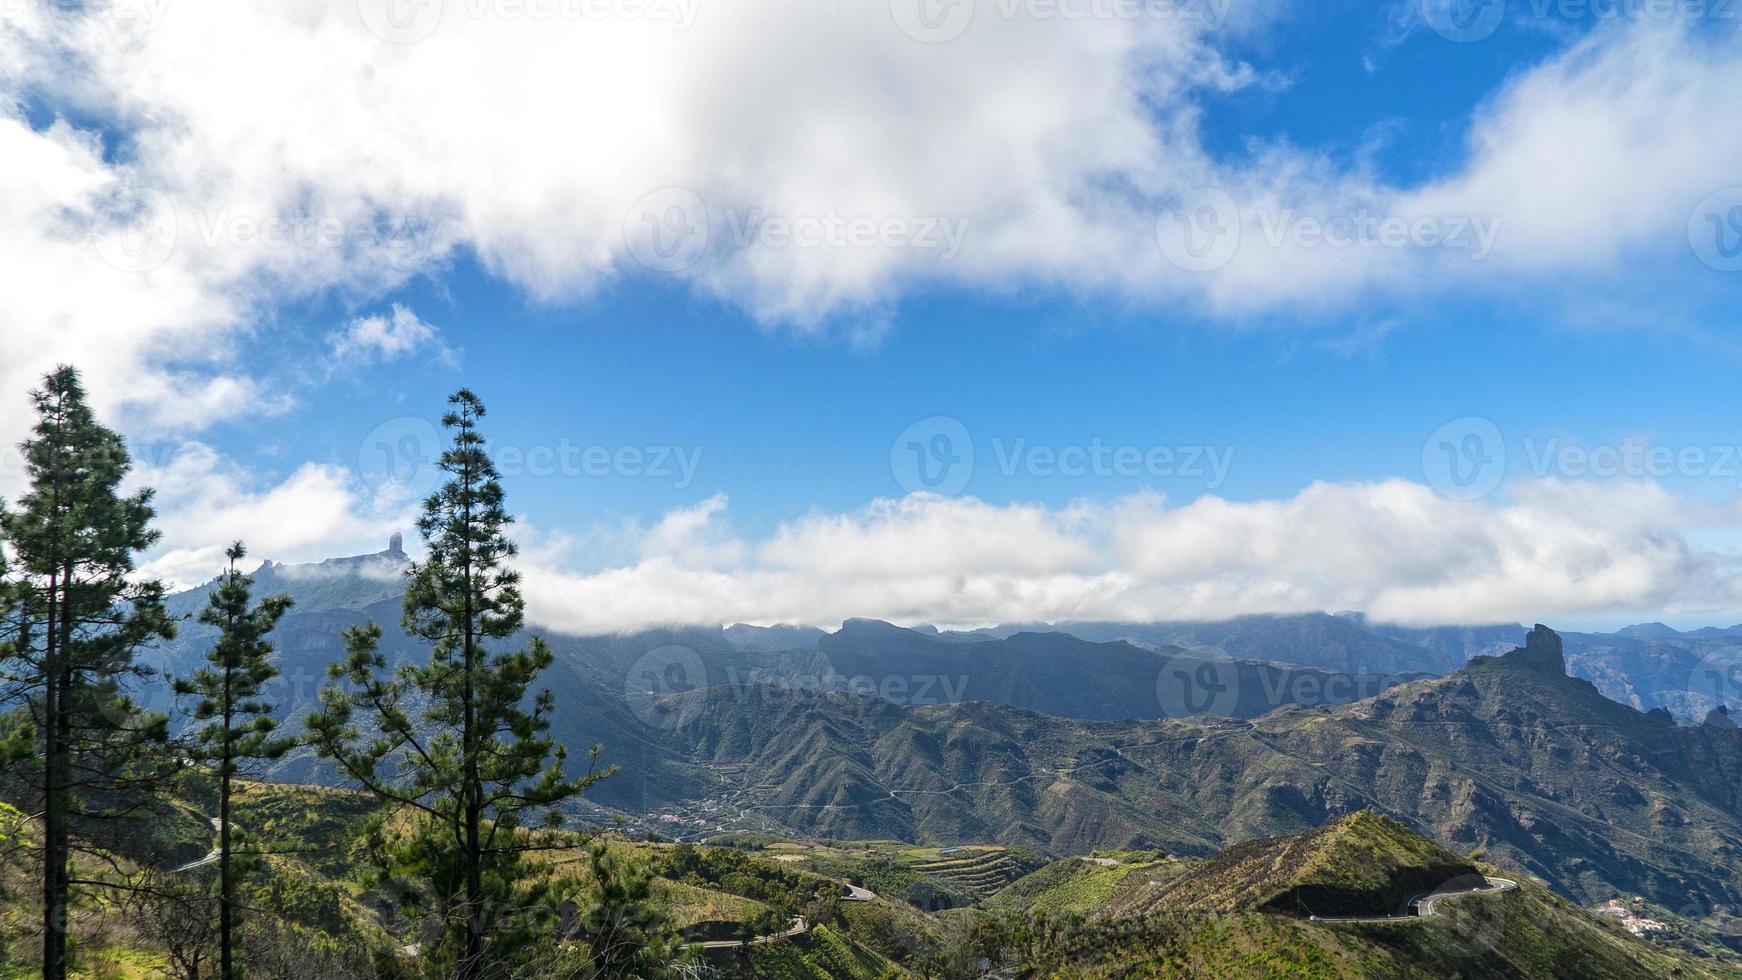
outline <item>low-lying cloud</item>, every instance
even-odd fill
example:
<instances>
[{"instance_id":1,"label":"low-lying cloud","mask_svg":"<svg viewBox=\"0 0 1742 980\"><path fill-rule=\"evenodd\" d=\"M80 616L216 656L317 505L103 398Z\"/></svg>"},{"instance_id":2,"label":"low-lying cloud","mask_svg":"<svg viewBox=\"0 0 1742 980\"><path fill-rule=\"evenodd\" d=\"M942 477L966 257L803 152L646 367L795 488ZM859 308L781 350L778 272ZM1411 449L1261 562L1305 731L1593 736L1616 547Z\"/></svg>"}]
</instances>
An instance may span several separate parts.
<instances>
[{"instance_id":1,"label":"low-lying cloud","mask_svg":"<svg viewBox=\"0 0 1742 980\"><path fill-rule=\"evenodd\" d=\"M1587 484L1546 479L1516 486L1505 502L1450 501L1422 484L1394 480L1359 484L1315 484L1288 499L1241 502L1206 496L1176 508L1154 493L1056 508L924 495L876 501L852 513L807 515L756 541L734 535L722 497L670 514L638 535L636 558L591 572L565 569L562 549L534 548L526 570L530 616L548 629L602 634L661 625L789 622L831 627L852 616L959 625L1030 621L1216 619L1251 613L1362 610L1380 620L1416 625L1524 620L1628 611L1728 611L1742 607L1733 557L1699 550L1675 531L1682 525L1742 524L1734 505L1690 503L1649 484Z\"/></svg>"}]
</instances>

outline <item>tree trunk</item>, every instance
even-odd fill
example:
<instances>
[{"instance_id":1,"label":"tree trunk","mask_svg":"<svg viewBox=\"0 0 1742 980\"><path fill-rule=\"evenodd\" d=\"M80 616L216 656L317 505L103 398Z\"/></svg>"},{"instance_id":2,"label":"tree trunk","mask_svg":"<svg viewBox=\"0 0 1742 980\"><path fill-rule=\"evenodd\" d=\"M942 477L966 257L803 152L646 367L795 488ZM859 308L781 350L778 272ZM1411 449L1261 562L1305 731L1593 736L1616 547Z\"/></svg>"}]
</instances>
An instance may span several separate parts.
<instances>
[{"instance_id":1,"label":"tree trunk","mask_svg":"<svg viewBox=\"0 0 1742 980\"><path fill-rule=\"evenodd\" d=\"M464 716L463 747L466 837L468 926L466 978L482 978L485 974L483 959L483 941L485 929L483 902L481 829L482 811L482 789L478 763L480 734L476 729L474 680L477 654L471 551L472 518L471 503L475 484L469 455L462 476L464 491L461 520L462 540L461 568L464 581L464 673L463 686Z\"/></svg>"},{"instance_id":2,"label":"tree trunk","mask_svg":"<svg viewBox=\"0 0 1742 980\"><path fill-rule=\"evenodd\" d=\"M57 667L47 678L44 712L45 763L44 768L44 857L43 880L43 977L47 980L64 980L65 974L67 872L66 865L67 838L65 788L63 759L65 755L63 730L64 708L61 698L61 683Z\"/></svg>"},{"instance_id":3,"label":"tree trunk","mask_svg":"<svg viewBox=\"0 0 1742 980\"><path fill-rule=\"evenodd\" d=\"M61 663L65 656L61 638L60 580L57 567L49 576L44 665L45 690L43 728L44 742L43 980L64 980L66 972L68 877L68 821L70 770L66 672Z\"/></svg>"},{"instance_id":4,"label":"tree trunk","mask_svg":"<svg viewBox=\"0 0 1742 980\"><path fill-rule=\"evenodd\" d=\"M230 749L231 716L230 707L232 701L228 672L226 672L224 722L223 720L224 756L220 763L219 836L220 892L220 974L223 980L234 980L233 953L233 912L235 901L231 851L231 813L232 763L229 757Z\"/></svg>"}]
</instances>

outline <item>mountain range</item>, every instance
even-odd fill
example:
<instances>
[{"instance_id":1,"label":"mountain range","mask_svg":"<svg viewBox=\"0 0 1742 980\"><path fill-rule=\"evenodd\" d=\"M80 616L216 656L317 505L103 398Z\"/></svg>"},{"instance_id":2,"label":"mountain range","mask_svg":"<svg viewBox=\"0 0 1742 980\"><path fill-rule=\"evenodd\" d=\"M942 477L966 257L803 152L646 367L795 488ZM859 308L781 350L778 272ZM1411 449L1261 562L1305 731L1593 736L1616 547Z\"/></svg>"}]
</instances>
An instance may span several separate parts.
<instances>
[{"instance_id":1,"label":"mountain range","mask_svg":"<svg viewBox=\"0 0 1742 980\"><path fill-rule=\"evenodd\" d=\"M559 703L554 732L575 751L599 742L622 773L589 793L590 813L689 837L761 829L819 838L1002 843L1062 855L1115 846L1204 856L1241 841L1306 831L1342 814L1374 808L1458 850L1482 851L1583 902L1636 894L1678 910L1742 907L1742 733L1717 706L1726 689L1700 690L1700 671L1725 668L1735 630L1680 632L1657 626L1562 637L1540 626L1515 650L1522 626L1415 629L1374 624L1357 615L1252 616L1223 623L1031 624L961 632L852 619L834 632L801 627L676 628L610 636L547 635L557 660L544 679ZM391 660L421 653L397 628L404 552L396 543L384 552L304 566L264 565L256 574L258 596L284 591L298 602L274 635L284 676L274 694L293 723L312 705L345 627L373 620L388 626L382 649ZM211 640L209 628L192 621L157 656L170 673L190 671ZM284 759L271 778L316 783L332 780L309 755ZM207 586L172 597L172 612L190 617L204 604Z\"/></svg>"}]
</instances>

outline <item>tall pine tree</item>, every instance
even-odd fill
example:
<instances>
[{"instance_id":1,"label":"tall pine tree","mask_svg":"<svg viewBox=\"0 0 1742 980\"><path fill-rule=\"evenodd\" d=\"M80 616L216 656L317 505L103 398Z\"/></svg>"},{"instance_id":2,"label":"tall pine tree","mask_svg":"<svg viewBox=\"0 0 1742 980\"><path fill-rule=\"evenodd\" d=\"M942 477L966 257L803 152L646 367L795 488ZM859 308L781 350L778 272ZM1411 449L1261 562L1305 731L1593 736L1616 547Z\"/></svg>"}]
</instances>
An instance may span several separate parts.
<instances>
[{"instance_id":1,"label":"tall pine tree","mask_svg":"<svg viewBox=\"0 0 1742 980\"><path fill-rule=\"evenodd\" d=\"M189 678L176 681L176 693L197 698L193 711L194 721L205 723L193 731L189 756L214 766L218 782L219 948L220 976L225 980L238 976L234 951L241 908L237 898L237 877L245 868L235 853L231 804L234 779L252 774L256 762L280 758L297 744L295 739L277 735L270 704L261 699L261 687L280 673L270 658L273 648L266 638L293 604L289 596L274 596L252 606L252 580L236 566L247 553L239 541L225 552L230 563L199 619L221 631L207 658L208 665Z\"/></svg>"},{"instance_id":2,"label":"tall pine tree","mask_svg":"<svg viewBox=\"0 0 1742 980\"><path fill-rule=\"evenodd\" d=\"M554 701L548 691L527 694L553 657L541 639L532 636L522 650L496 650L522 629L524 604L517 574L507 565L517 551L504 532L510 524L499 476L477 427L485 405L466 389L452 396L443 422L453 441L437 463L448 479L425 503L418 527L428 555L409 570L401 627L430 646L427 662L402 664L390 675L379 645L382 630L374 625L347 631L348 659L331 670L346 685L322 691L322 708L308 719L310 737L320 754L394 809L415 817L408 833L383 824L375 838L383 876L425 883L402 892L409 912L432 919L437 933L419 947L419 965L426 972L472 980L505 976L525 957L534 938L551 932L555 911L540 871L522 859L526 851L543 846L527 832L529 816L550 827L560 822L557 807L610 773L593 770L576 779L564 774L564 752L547 733Z\"/></svg>"},{"instance_id":3,"label":"tall pine tree","mask_svg":"<svg viewBox=\"0 0 1742 980\"><path fill-rule=\"evenodd\" d=\"M73 827L109 826L149 798L173 763L160 748L167 735L167 718L143 712L126 694L130 681L151 675L134 657L141 647L174 636L174 624L164 612L160 582L131 580L135 554L156 542L149 489L123 495L119 489L131 462L120 436L97 422L74 369L62 366L47 376L32 398L38 421L22 448L29 488L14 508L0 515L0 529L10 550L18 604L3 626L9 673L25 692L28 737L35 747L28 775L39 798L43 835L43 976L55 980L67 975L68 905L74 885L102 885L72 877Z\"/></svg>"}]
</instances>

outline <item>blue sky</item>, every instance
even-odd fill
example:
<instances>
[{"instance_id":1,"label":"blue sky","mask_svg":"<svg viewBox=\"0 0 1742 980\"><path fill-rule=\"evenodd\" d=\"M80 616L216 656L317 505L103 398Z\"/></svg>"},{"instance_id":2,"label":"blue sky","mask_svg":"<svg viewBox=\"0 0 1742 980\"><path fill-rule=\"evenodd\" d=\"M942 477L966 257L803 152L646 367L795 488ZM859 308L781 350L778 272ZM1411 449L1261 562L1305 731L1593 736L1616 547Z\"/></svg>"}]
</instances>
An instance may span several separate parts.
<instances>
[{"instance_id":1,"label":"blue sky","mask_svg":"<svg viewBox=\"0 0 1742 980\"><path fill-rule=\"evenodd\" d=\"M128 0L109 16L23 7L0 29L0 91L19 107L0 121L22 223L0 246L25 259L2 339L14 388L53 359L78 362L161 488L167 535L150 568L179 581L199 577L228 533L260 540L255 553L299 561L367 546L408 519L409 494L382 470L429 458L442 398L461 383L483 395L525 536L536 616L572 628L629 628L673 619L837 622L845 614L964 623L1021 618L1198 616L1354 605L1410 622L1545 618L1585 626L1656 617L1685 624L1742 618L1732 565L1739 540L1735 312L1742 288L1725 236L1742 228L1742 143L1732 122L1742 51L1734 17L1593 16L1569 2L1217 3L1214 16L1050 17L1043 6L981 0L951 36L912 37L903 0L725 10L664 0L641 22L608 24L558 12L529 24L486 5L434 4L437 20L394 28L376 1L222 5ZM794 248L767 229L838 210L911 231L960 223L960 250L904 241ZM1305 223L1369 219L1424 223L1405 243L1337 249L1300 234ZM639 235L671 217L702 223L707 249L664 266ZM1237 246L1197 268L1169 234L1212 217L1233 221ZM345 241L259 240L259 227L342 228ZM912 452L956 466L942 483L915 482ZM96 247L61 252L71 214ZM1449 40L1454 12L1480 36ZM1104 451L1090 473L1058 469Z\"/></svg>"},{"instance_id":2,"label":"blue sky","mask_svg":"<svg viewBox=\"0 0 1742 980\"><path fill-rule=\"evenodd\" d=\"M766 530L813 507L840 511L903 490L889 460L894 439L914 421L938 415L960 419L977 440L979 467L967 490L989 501L1065 504L1077 496L1126 494L1147 487L1187 499L1209 491L1246 500L1287 496L1316 480L1422 479L1422 445L1438 426L1460 416L1492 417L1507 435L1515 473L1531 472L1525 440L1563 439L1597 447L1638 435L1680 446L1738 443L1735 359L1697 340L1641 330L1582 329L1480 303L1451 304L1400 316L1383 337L1369 338L1348 321L1231 330L1194 320L1057 297L1018 301L941 294L905 302L874 347L761 329L738 311L653 283L633 283L578 303L535 306L465 262L449 276L395 297L421 311L460 352L458 368L428 355L330 382L331 397L299 403L289 414L227 426L212 441L239 458L269 447L261 467L287 470L313 458L368 469L366 439L378 426L406 415L437 418L446 395L463 383L487 397L490 437L503 446L668 446L700 451L694 480L684 488L674 459L672 476L510 476L515 507L539 524L641 518L725 492L739 518ZM1234 463L1216 489L1197 477L1004 475L993 444L1086 445L1097 437L1111 445L1232 447ZM1716 480L1709 492L1734 494L1736 481ZM332 315L312 320L310 332L324 335Z\"/></svg>"}]
</instances>

